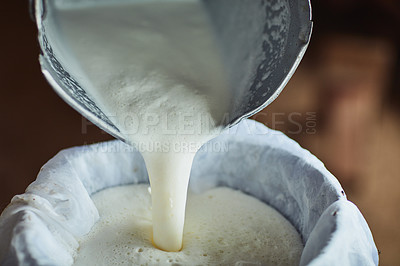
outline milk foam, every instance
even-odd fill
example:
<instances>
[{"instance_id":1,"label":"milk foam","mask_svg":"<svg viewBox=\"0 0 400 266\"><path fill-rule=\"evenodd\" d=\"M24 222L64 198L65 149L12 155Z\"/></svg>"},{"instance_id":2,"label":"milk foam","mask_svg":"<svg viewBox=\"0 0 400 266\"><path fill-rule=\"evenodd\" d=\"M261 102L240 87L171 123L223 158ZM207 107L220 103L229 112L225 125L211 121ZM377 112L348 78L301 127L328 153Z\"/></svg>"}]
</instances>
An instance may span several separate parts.
<instances>
[{"instance_id":1,"label":"milk foam","mask_svg":"<svg viewBox=\"0 0 400 266\"><path fill-rule=\"evenodd\" d=\"M152 222L151 205L151 197L146 184L110 188L95 194L92 198L99 211L101 218L88 235L79 240L80 246L75 265L215 265L298 265L303 247L300 237L294 227L280 214L275 210L257 199L234 190L227 188L216 188L209 190L202 194L189 193L187 204L183 246L181 252L166 252L154 248L151 242Z\"/></svg>"}]
</instances>

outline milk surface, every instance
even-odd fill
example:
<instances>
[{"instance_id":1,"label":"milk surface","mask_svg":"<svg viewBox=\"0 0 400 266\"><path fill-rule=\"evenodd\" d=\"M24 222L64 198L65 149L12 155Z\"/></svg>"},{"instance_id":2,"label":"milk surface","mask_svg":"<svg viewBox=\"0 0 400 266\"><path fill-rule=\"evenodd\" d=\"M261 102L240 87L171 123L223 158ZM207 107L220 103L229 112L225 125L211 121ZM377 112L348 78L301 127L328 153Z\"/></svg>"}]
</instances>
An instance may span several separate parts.
<instances>
[{"instance_id":1,"label":"milk surface","mask_svg":"<svg viewBox=\"0 0 400 266\"><path fill-rule=\"evenodd\" d=\"M95 194L92 198L99 211L101 217L89 234L80 239L80 248L74 265L275 265L298 265L303 247L300 237L294 227L277 211L255 198L229 188L215 188L200 194L189 193L187 204L183 243L183 249L179 252L167 252L154 248L151 242L152 222L151 205L151 197L147 185L143 184L110 188Z\"/></svg>"},{"instance_id":2,"label":"milk surface","mask_svg":"<svg viewBox=\"0 0 400 266\"><path fill-rule=\"evenodd\" d=\"M187 190L190 171L194 155L201 145L220 132L219 122L228 108L229 98L227 94L228 85L212 30L207 16L200 1L175 1L147 2L143 1L134 4L69 10L60 11L59 17L60 35L64 37L63 41L76 59L81 75L85 74L89 81L82 80L84 87L96 103L119 129L128 141L139 149L144 158L149 175L152 193L152 234L155 245L161 249L171 251L181 250Z\"/></svg>"}]
</instances>

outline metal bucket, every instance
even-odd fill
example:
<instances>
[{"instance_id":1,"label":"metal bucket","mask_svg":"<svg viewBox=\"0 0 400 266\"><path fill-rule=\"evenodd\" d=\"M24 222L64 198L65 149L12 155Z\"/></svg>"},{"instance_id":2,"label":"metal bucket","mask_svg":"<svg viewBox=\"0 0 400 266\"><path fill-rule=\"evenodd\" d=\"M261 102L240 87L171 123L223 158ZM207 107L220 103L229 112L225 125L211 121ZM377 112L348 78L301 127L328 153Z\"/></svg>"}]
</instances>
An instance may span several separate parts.
<instances>
[{"instance_id":1,"label":"metal bucket","mask_svg":"<svg viewBox=\"0 0 400 266\"><path fill-rule=\"evenodd\" d=\"M230 88L231 100L229 114L224 126L231 126L263 109L277 97L295 71L308 45L312 29L311 8L308 0L264 0L260 1L248 0L203 0L202 3L210 16L214 29L217 33L219 45L223 48L222 53L232 86ZM60 37L57 22L57 11L67 8L77 8L85 6L94 6L102 4L110 4L109 0L36 0L33 4L34 15L39 31L39 41L41 49L40 61L43 73L56 92L71 106L99 127L119 139L125 140L117 127L86 93L83 79L78 80L77 66L69 59L68 50L64 47ZM141 0L116 0L111 4L136 2ZM264 26L256 30L250 26L254 23ZM243 36L242 31L246 31L245 38Z\"/></svg>"}]
</instances>

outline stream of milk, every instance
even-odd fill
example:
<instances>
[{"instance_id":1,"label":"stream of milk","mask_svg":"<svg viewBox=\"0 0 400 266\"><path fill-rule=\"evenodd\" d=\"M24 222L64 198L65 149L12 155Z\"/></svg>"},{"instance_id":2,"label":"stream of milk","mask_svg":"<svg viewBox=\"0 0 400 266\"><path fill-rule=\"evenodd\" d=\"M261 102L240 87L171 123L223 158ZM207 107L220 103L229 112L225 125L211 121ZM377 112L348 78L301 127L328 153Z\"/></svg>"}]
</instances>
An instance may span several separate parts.
<instances>
[{"instance_id":1,"label":"stream of milk","mask_svg":"<svg viewBox=\"0 0 400 266\"><path fill-rule=\"evenodd\" d=\"M228 84L209 20L200 1L152 1L129 4L67 10L59 11L59 24L64 43L75 57L82 72L90 82L84 87L96 103L117 127L131 144L139 148L144 158L150 179L152 201L153 243L157 248L168 251L179 251L182 247L182 243L188 183L192 162L196 151L207 141L218 134L221 129L218 123L222 118L228 107Z\"/></svg>"}]
</instances>

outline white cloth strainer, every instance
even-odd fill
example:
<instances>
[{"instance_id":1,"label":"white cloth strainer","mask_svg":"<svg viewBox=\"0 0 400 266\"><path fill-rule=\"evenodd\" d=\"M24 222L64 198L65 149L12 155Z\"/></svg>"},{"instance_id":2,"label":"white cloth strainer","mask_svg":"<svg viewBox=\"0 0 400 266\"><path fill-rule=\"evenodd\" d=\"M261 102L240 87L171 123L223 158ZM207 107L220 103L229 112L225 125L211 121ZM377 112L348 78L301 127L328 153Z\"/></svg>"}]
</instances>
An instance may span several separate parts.
<instances>
[{"instance_id":1,"label":"white cloth strainer","mask_svg":"<svg viewBox=\"0 0 400 266\"><path fill-rule=\"evenodd\" d=\"M196 155L192 171L190 185L192 189L199 191L215 186L222 185L239 189L264 201L279 210L300 232L305 246L300 265L378 265L378 254L368 225L355 205L348 201L340 185L334 176L330 174L319 160L283 134L250 120L245 120L205 145ZM148 183L148 178L143 159L139 153L120 141L112 141L92 145L67 149L60 152L42 167L36 181L29 186L24 194L15 196L0 217L0 265L71 265L78 245L75 237L88 233L98 218L98 213L90 198L91 194L108 187L136 183Z\"/></svg>"}]
</instances>

